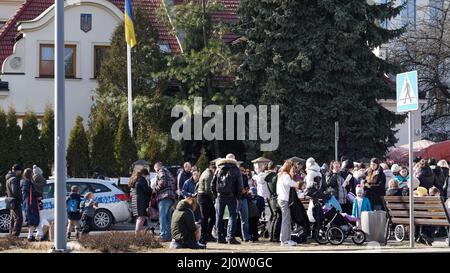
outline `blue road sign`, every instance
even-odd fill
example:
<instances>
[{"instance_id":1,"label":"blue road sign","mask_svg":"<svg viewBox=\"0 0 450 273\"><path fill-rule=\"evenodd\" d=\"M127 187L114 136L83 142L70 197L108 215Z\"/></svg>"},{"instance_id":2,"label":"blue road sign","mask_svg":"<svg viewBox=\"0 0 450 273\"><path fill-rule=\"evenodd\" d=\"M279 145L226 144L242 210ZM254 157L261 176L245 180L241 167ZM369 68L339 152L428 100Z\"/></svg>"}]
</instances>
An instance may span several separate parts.
<instances>
[{"instance_id":1,"label":"blue road sign","mask_svg":"<svg viewBox=\"0 0 450 273\"><path fill-rule=\"evenodd\" d=\"M418 103L419 99L418 94L418 88L417 71L412 71L404 73L397 74L396 79L396 90L397 112L405 112L418 110Z\"/></svg>"}]
</instances>

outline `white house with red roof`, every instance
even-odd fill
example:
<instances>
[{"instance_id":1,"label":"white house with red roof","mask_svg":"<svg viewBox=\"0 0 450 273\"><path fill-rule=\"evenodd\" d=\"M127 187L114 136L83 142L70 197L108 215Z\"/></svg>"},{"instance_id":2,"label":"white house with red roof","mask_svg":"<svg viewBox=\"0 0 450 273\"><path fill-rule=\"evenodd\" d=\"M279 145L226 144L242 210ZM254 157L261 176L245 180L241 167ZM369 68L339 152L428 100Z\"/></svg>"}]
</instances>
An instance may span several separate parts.
<instances>
[{"instance_id":1,"label":"white house with red roof","mask_svg":"<svg viewBox=\"0 0 450 273\"><path fill-rule=\"evenodd\" d=\"M12 105L17 112L20 124L21 118L28 110L34 111L38 116L42 116L47 105L53 105L54 95L54 0L28 0L22 4L13 17L9 19L0 30L0 107L6 110ZM123 0L79 0L75 1L65 1L65 37L66 53L65 57L66 89L66 134L68 135L75 122L76 116L81 115L87 121L93 101L92 96L97 84L96 79L104 53L109 49L111 37L116 28L123 20ZM181 48L176 37L171 34L166 27L156 21L156 11L162 3L160 0L142 0L134 2L134 6L146 12L150 19L150 23L156 27L159 33L161 48L172 53L179 53Z\"/></svg>"}]
</instances>

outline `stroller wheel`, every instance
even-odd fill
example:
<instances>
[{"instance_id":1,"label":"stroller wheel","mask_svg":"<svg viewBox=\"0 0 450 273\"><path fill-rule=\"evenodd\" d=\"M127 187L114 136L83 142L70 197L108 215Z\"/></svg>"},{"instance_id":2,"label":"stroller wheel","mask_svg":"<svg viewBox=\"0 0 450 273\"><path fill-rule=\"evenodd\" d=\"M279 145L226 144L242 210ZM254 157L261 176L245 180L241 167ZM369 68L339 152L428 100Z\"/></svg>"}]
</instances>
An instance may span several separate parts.
<instances>
[{"instance_id":1,"label":"stroller wheel","mask_svg":"<svg viewBox=\"0 0 450 273\"><path fill-rule=\"evenodd\" d=\"M357 245L361 245L365 242L366 238L366 234L361 230L355 230L353 235L352 238L353 243Z\"/></svg>"},{"instance_id":2,"label":"stroller wheel","mask_svg":"<svg viewBox=\"0 0 450 273\"><path fill-rule=\"evenodd\" d=\"M344 234L343 230L338 227L333 227L329 228L326 234L329 242L333 245L338 245L342 244L345 238L345 234Z\"/></svg>"},{"instance_id":3,"label":"stroller wheel","mask_svg":"<svg viewBox=\"0 0 450 273\"><path fill-rule=\"evenodd\" d=\"M404 225L396 225L394 230L394 234L396 241L401 242L405 239L405 229Z\"/></svg>"},{"instance_id":4,"label":"stroller wheel","mask_svg":"<svg viewBox=\"0 0 450 273\"><path fill-rule=\"evenodd\" d=\"M326 236L327 230L324 228L315 228L313 232L313 237L315 241L319 244L323 245L328 243L327 234Z\"/></svg>"}]
</instances>

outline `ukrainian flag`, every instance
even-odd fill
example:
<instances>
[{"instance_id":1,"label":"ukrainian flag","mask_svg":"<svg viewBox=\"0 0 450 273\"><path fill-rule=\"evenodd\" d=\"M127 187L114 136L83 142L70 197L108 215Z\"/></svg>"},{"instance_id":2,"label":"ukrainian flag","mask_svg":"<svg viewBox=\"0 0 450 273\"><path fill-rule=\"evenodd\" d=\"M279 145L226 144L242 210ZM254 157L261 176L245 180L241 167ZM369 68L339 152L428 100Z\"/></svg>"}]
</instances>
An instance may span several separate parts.
<instances>
[{"instance_id":1,"label":"ukrainian flag","mask_svg":"<svg viewBox=\"0 0 450 273\"><path fill-rule=\"evenodd\" d=\"M130 0L125 0L125 20L124 18L125 24L125 36L127 44L131 47L134 47L136 44L136 40L133 22L132 7L132 1Z\"/></svg>"}]
</instances>

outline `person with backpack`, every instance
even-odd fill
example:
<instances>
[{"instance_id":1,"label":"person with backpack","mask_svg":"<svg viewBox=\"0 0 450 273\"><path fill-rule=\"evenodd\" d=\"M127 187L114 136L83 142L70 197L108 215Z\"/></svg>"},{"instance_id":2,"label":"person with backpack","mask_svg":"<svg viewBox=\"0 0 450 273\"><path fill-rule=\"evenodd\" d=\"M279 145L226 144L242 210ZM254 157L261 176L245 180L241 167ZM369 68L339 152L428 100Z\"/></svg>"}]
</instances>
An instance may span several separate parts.
<instances>
[{"instance_id":1,"label":"person with backpack","mask_svg":"<svg viewBox=\"0 0 450 273\"><path fill-rule=\"evenodd\" d=\"M5 201L7 209L11 210L10 211L10 229L9 231L10 235L18 237L20 234L23 222L22 205L23 196L21 191L20 178L22 174L23 169L21 165L15 164L12 169L6 176L6 189L7 197Z\"/></svg>"},{"instance_id":2,"label":"person with backpack","mask_svg":"<svg viewBox=\"0 0 450 273\"><path fill-rule=\"evenodd\" d=\"M160 236L162 241L169 242L172 240L171 235L171 228L172 208L175 202L176 196L175 192L177 187L175 179L168 169L164 167L162 162L158 162L154 164L154 168L157 174L156 179L155 191L157 194L158 206L159 212L159 216L161 231Z\"/></svg>"},{"instance_id":3,"label":"person with backpack","mask_svg":"<svg viewBox=\"0 0 450 273\"><path fill-rule=\"evenodd\" d=\"M71 187L71 192L67 198L66 201L68 221L67 232L67 239L70 239L72 230L72 228L74 228L76 233L76 238L79 239L80 232L81 228L80 219L81 221L81 213L80 209L81 201L81 196L79 193L79 188L75 185Z\"/></svg>"},{"instance_id":4,"label":"person with backpack","mask_svg":"<svg viewBox=\"0 0 450 273\"><path fill-rule=\"evenodd\" d=\"M248 177L244 175L242 175L243 187L243 191L241 196L238 200L237 212L238 212L240 218L241 226L241 230L242 240L245 242L250 242L250 240L256 240L249 233L249 198L248 194L250 190L248 179ZM241 174L243 173L244 169L245 168L240 168ZM231 228L230 224L232 223L230 221L228 224L228 228Z\"/></svg>"},{"instance_id":5,"label":"person with backpack","mask_svg":"<svg viewBox=\"0 0 450 273\"><path fill-rule=\"evenodd\" d=\"M211 183L211 189L213 194L216 199L216 227L218 236L217 241L219 243L240 244L240 242L235 239L237 216L237 206L238 198L240 198L243 191L243 178L237 162L233 154L228 154L225 159L220 159L216 161L217 169ZM227 235L225 240L224 235L224 227L223 218L225 207L227 207L229 212L229 223L231 228L227 228Z\"/></svg>"}]
</instances>

